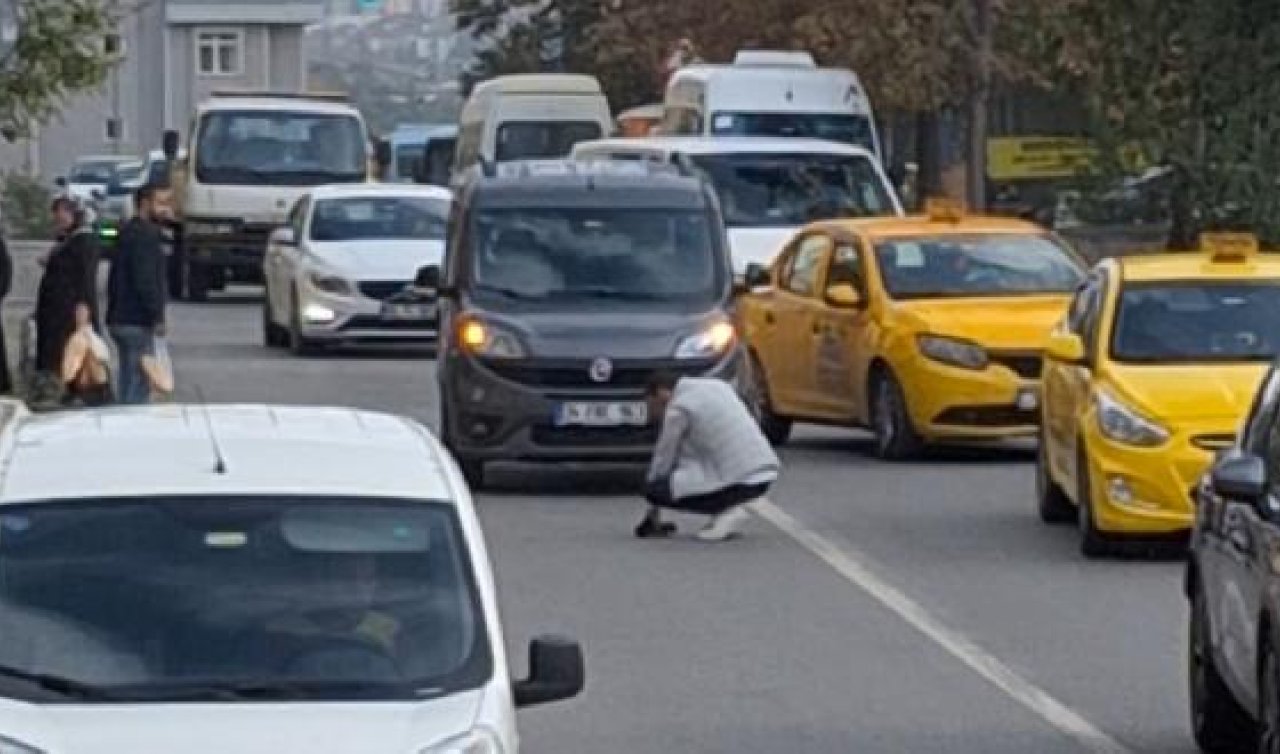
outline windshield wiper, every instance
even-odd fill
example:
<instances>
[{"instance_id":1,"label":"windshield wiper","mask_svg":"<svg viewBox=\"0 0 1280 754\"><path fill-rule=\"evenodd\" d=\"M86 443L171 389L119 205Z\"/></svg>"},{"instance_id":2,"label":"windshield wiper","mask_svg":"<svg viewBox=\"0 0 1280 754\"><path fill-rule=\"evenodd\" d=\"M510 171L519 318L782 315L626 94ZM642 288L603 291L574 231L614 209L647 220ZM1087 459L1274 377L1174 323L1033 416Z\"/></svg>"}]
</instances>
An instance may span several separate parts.
<instances>
[{"instance_id":1,"label":"windshield wiper","mask_svg":"<svg viewBox=\"0 0 1280 754\"><path fill-rule=\"evenodd\" d=\"M110 694L102 688L72 679L56 675L36 673L6 666L0 666L0 677L30 683L44 690L68 697L87 699L105 699L112 698Z\"/></svg>"},{"instance_id":2,"label":"windshield wiper","mask_svg":"<svg viewBox=\"0 0 1280 754\"><path fill-rule=\"evenodd\" d=\"M525 300L540 300L547 297L537 295L511 288L499 286L483 285L478 285L475 290L490 293L512 299Z\"/></svg>"},{"instance_id":3,"label":"windshield wiper","mask_svg":"<svg viewBox=\"0 0 1280 754\"><path fill-rule=\"evenodd\" d=\"M274 701L325 698L363 698L375 696L390 696L396 698L424 698L445 693L437 689L410 689L404 686L383 683L291 681L274 682L242 682L141 686L121 691L118 697L132 701L162 702L211 701L243 702L248 701Z\"/></svg>"},{"instance_id":4,"label":"windshield wiper","mask_svg":"<svg viewBox=\"0 0 1280 754\"><path fill-rule=\"evenodd\" d=\"M654 292L635 291L609 287L586 287L582 288L574 288L556 293L565 297L614 298L633 301L657 301L667 299L666 295Z\"/></svg>"}]
</instances>

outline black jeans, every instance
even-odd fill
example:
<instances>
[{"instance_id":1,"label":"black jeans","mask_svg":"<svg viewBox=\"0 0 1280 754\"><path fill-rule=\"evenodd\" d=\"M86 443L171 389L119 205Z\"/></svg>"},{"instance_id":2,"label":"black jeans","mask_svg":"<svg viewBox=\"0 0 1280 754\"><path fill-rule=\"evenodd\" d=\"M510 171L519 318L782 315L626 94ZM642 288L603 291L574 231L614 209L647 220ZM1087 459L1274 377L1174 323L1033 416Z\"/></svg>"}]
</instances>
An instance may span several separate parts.
<instances>
[{"instance_id":1,"label":"black jeans","mask_svg":"<svg viewBox=\"0 0 1280 754\"><path fill-rule=\"evenodd\" d=\"M770 483L744 485L740 484L731 486L705 494L680 498L676 498L673 493L670 478L651 481L646 487L645 496L648 502L655 507L689 513L705 515L719 515L733 508L763 496L769 491Z\"/></svg>"}]
</instances>

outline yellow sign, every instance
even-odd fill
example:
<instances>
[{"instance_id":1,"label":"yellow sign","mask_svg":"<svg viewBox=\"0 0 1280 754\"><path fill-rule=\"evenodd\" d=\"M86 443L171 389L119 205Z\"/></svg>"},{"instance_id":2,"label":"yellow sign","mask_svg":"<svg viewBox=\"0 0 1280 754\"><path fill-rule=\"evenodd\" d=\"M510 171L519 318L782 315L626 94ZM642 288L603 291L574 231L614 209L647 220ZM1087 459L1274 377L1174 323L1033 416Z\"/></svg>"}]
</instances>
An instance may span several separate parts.
<instances>
[{"instance_id":1,"label":"yellow sign","mask_svg":"<svg viewBox=\"0 0 1280 754\"><path fill-rule=\"evenodd\" d=\"M964 218L965 212L964 206L959 203L944 197L931 197L926 200L926 215L935 222L958 222Z\"/></svg>"},{"instance_id":2,"label":"yellow sign","mask_svg":"<svg viewBox=\"0 0 1280 754\"><path fill-rule=\"evenodd\" d=\"M1088 139L1065 137L1002 137L987 140L988 166L987 173L995 181L1065 178L1075 177L1088 171L1097 160L1097 150Z\"/></svg>"},{"instance_id":3,"label":"yellow sign","mask_svg":"<svg viewBox=\"0 0 1280 754\"><path fill-rule=\"evenodd\" d=\"M1222 232L1220 233L1204 233L1201 237L1201 247L1217 261L1241 261L1255 256L1259 251L1259 243L1257 237L1248 233L1238 233Z\"/></svg>"}]
</instances>

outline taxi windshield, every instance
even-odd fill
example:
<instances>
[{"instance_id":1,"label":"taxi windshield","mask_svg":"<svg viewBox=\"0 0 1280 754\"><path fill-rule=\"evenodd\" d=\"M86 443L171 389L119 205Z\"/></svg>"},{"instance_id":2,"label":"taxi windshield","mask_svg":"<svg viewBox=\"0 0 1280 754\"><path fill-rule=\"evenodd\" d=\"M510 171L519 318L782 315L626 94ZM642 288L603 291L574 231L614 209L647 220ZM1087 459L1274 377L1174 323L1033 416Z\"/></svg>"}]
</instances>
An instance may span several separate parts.
<instances>
[{"instance_id":1,"label":"taxi windshield","mask_svg":"<svg viewBox=\"0 0 1280 754\"><path fill-rule=\"evenodd\" d=\"M447 200L426 197L396 196L373 196L330 199L317 201L311 223L310 238L318 242L340 242L360 240L444 240L450 204Z\"/></svg>"},{"instance_id":2,"label":"taxi windshield","mask_svg":"<svg viewBox=\"0 0 1280 754\"><path fill-rule=\"evenodd\" d=\"M51 678L76 701L175 701L317 699L411 699L480 686L492 663L481 609L457 515L447 504L342 498L190 497L118 499L5 507L0 513L0 696L21 696L21 677Z\"/></svg>"},{"instance_id":3,"label":"taxi windshield","mask_svg":"<svg viewBox=\"0 0 1280 754\"><path fill-rule=\"evenodd\" d=\"M1112 357L1117 361L1138 363L1271 362L1280 352L1280 337L1275 326L1280 320L1280 281L1261 281L1197 282L1191 283L1129 283L1119 297L1112 346Z\"/></svg>"},{"instance_id":4,"label":"taxi windshield","mask_svg":"<svg viewBox=\"0 0 1280 754\"><path fill-rule=\"evenodd\" d=\"M896 212L890 193L871 159L857 155L809 154L734 154L692 155L693 162L708 175L720 198L726 226L731 228L754 227L793 227L824 219L888 215Z\"/></svg>"},{"instance_id":5,"label":"taxi windshield","mask_svg":"<svg viewBox=\"0 0 1280 754\"><path fill-rule=\"evenodd\" d=\"M888 294L895 299L990 297L1044 294L1068 294L1076 288L1085 275L1082 268L1062 246L1044 236L1000 234L983 236L913 238L882 242L876 245L876 254L883 284Z\"/></svg>"},{"instance_id":6,"label":"taxi windshield","mask_svg":"<svg viewBox=\"0 0 1280 754\"><path fill-rule=\"evenodd\" d=\"M612 208L496 209L479 213L474 227L475 251L474 283L478 293L518 300L586 301L611 298L620 301L666 301L713 302L722 287L725 266L708 213L700 210L628 209Z\"/></svg>"}]
</instances>

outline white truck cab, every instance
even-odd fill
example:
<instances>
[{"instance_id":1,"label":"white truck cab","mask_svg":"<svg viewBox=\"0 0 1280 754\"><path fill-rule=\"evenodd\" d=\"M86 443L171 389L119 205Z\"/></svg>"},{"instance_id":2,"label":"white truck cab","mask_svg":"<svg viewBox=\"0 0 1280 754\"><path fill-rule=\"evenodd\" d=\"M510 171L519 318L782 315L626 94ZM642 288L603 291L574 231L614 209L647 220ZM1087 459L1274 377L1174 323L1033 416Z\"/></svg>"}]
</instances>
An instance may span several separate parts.
<instances>
[{"instance_id":1,"label":"white truck cab","mask_svg":"<svg viewBox=\"0 0 1280 754\"><path fill-rule=\"evenodd\" d=\"M530 679L510 679L491 565L472 499L455 462L424 427L400 417L342 409L238 405L162 406L31 416L5 405L6 423L0 439L0 751L24 754L87 754L98 751L239 754L304 751L313 754L519 754L515 709L571 697L583 686L582 650L572 641L548 637L531 643ZM76 474L67 474L67 458L76 458Z\"/></svg>"},{"instance_id":2,"label":"white truck cab","mask_svg":"<svg viewBox=\"0 0 1280 754\"><path fill-rule=\"evenodd\" d=\"M882 151L871 102L857 75L848 69L820 68L809 53L761 50L739 52L731 65L695 64L675 71L666 89L661 133L672 135L805 137L831 140L865 148L883 160Z\"/></svg>"},{"instance_id":3,"label":"white truck cab","mask_svg":"<svg viewBox=\"0 0 1280 754\"><path fill-rule=\"evenodd\" d=\"M291 208L308 188L323 184L367 182L377 175L371 164L386 156L377 153L360 112L341 95L258 93L227 93L215 95L198 106L187 139L187 153L174 182L179 213L179 234L171 272L171 293L193 300L203 300L209 290L220 289L228 280L258 283L268 234L284 223ZM177 156L180 140L175 132L166 133L165 153L171 160Z\"/></svg>"}]
</instances>

